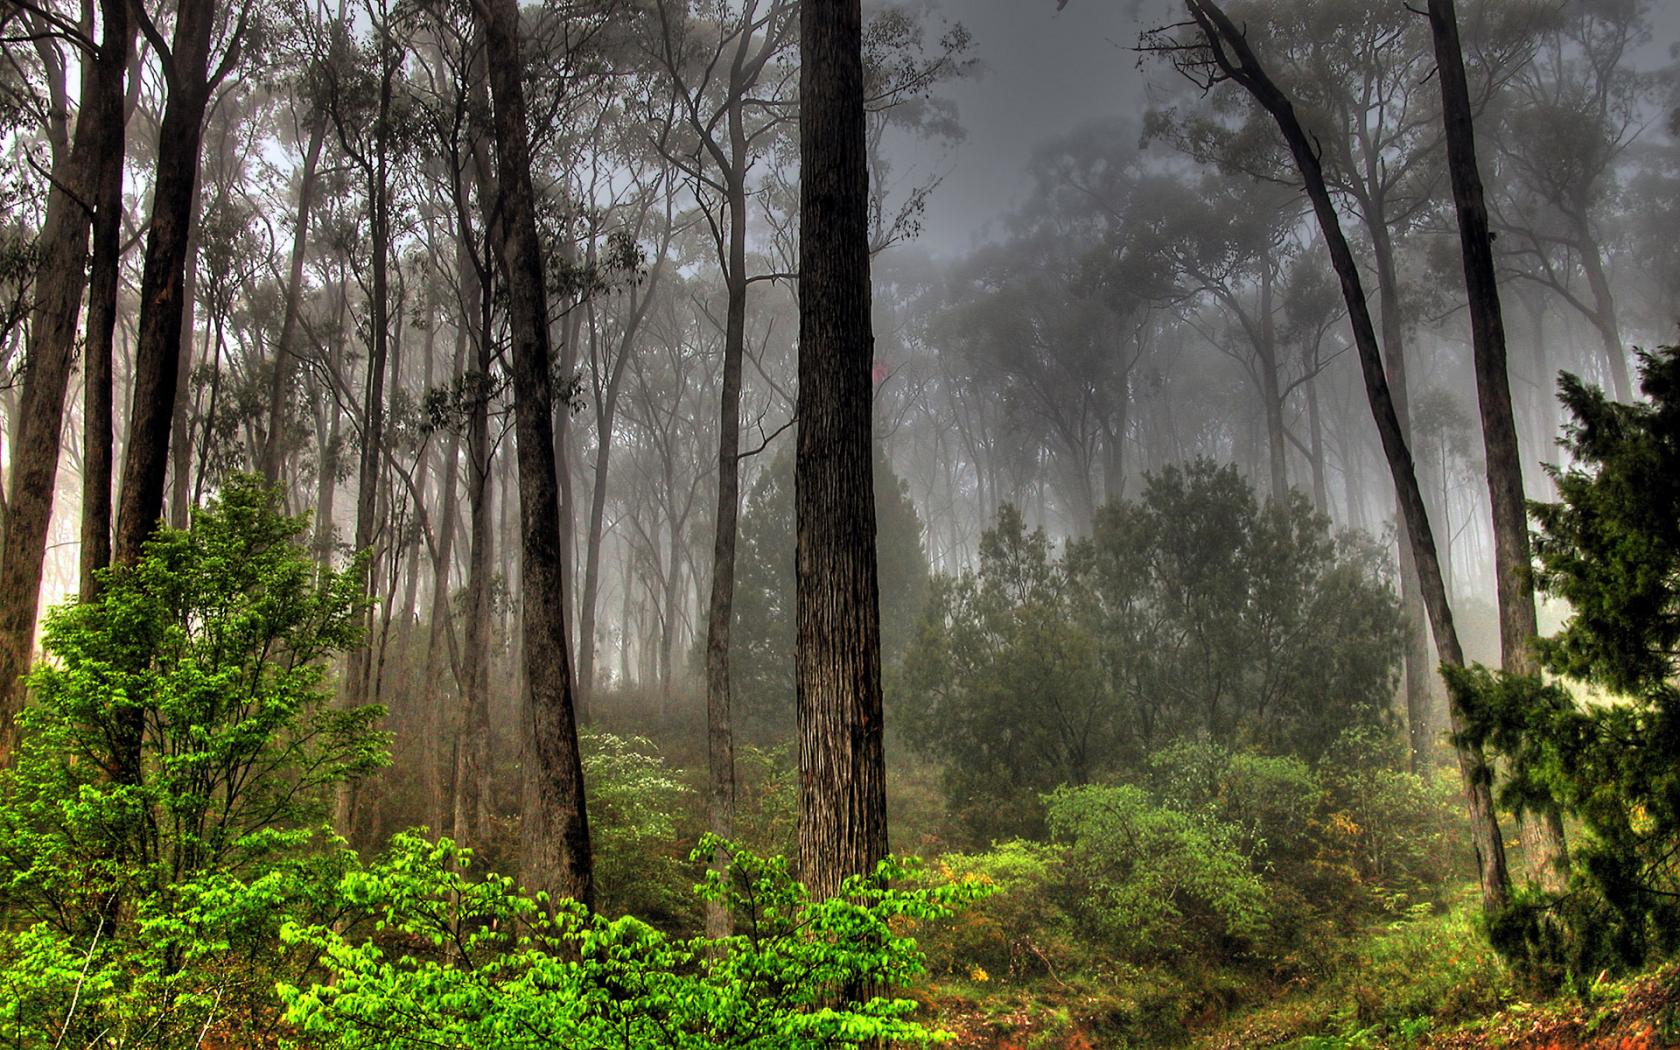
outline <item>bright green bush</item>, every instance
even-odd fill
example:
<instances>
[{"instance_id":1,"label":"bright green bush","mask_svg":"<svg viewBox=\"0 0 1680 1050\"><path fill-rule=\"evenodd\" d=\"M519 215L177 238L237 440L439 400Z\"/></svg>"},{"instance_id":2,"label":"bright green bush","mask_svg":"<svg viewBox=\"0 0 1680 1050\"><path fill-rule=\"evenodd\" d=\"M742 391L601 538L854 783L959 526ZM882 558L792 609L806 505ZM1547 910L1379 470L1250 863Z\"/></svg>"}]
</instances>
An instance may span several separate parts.
<instances>
[{"instance_id":1,"label":"bright green bush","mask_svg":"<svg viewBox=\"0 0 1680 1050\"><path fill-rule=\"evenodd\" d=\"M1136 960L1199 954L1239 955L1266 933L1270 920L1266 888L1239 848L1236 830L1215 820L1201 819L1161 806L1141 789L1123 784L1060 788L1047 797L1048 820L1054 839L1069 846L1068 862L1081 889L1081 909L1106 939Z\"/></svg>"},{"instance_id":2,"label":"bright green bush","mask_svg":"<svg viewBox=\"0 0 1680 1050\"><path fill-rule=\"evenodd\" d=\"M509 879L491 874L474 881L463 874L471 855L449 843L399 834L386 861L344 879L346 901L372 914L381 933L375 938L351 938L322 923L288 926L286 940L319 954L331 982L280 986L288 1018L313 1045L354 1050L447 1046L467 1050L604 1047L793 1050L866 1045L880 1039L915 1046L939 1041L939 1033L911 1019L917 1004L883 992L905 986L923 972L923 956L902 926L947 915L952 908L985 892L976 882L895 888L912 870L898 862L884 862L873 877L849 879L838 897L817 902L790 876L785 860L760 858L708 836L692 855L698 863L722 844L732 857L728 872L709 872L700 894L728 906L739 934L719 940L671 938L632 916L609 920L562 900L550 916L547 901L522 895Z\"/></svg>"},{"instance_id":3,"label":"bright green bush","mask_svg":"<svg viewBox=\"0 0 1680 1050\"><path fill-rule=\"evenodd\" d=\"M21 1046L197 1046L208 1031L259 1029L277 976L308 965L308 957L276 950L281 915L331 915L332 888L353 859L322 826L335 789L385 760L379 708L335 708L323 681L325 659L357 642L362 604L358 567L343 573L322 569L299 545L307 520L281 515L278 494L254 479L235 477L187 530L159 529L136 566L107 572L98 600L57 608L47 616L44 638L48 658L29 678L34 703L23 712L15 767L0 776L0 1039Z\"/></svg>"},{"instance_id":4,"label":"bright green bush","mask_svg":"<svg viewBox=\"0 0 1680 1050\"><path fill-rule=\"evenodd\" d=\"M1091 950L1075 916L1078 902L1065 847L1014 839L981 852L944 854L935 867L939 877L956 882L979 882L991 892L947 922L931 925L921 940L935 971L982 981L998 977L1021 978L1069 973L1089 962Z\"/></svg>"},{"instance_id":5,"label":"bright green bush","mask_svg":"<svg viewBox=\"0 0 1680 1050\"><path fill-rule=\"evenodd\" d=\"M634 914L661 926L694 919L693 895L687 891L693 880L684 851L679 847L678 820L693 792L663 760L651 740L586 729L580 732L587 796L590 809L596 887L601 910L608 914Z\"/></svg>"}]
</instances>

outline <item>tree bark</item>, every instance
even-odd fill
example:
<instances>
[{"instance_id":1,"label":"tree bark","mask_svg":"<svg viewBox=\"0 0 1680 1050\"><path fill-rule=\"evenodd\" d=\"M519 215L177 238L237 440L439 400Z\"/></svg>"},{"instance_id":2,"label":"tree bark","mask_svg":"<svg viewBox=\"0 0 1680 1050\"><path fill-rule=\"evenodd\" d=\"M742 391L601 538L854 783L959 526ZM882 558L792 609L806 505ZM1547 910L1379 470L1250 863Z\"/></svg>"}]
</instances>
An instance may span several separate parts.
<instances>
[{"instance_id":1,"label":"tree bark","mask_svg":"<svg viewBox=\"0 0 1680 1050\"><path fill-rule=\"evenodd\" d=\"M15 742L14 720L25 699L21 676L29 671L47 540L55 491L65 403L85 282L90 222L88 203L97 184L98 152L108 147L107 107L90 102L103 92L104 52L117 46L107 22L99 57L82 59L81 98L87 99L67 148L55 147L45 220L38 239L43 255L36 274L36 294L30 322L27 361L12 448L12 464L4 532L0 540L0 761L9 761ZM69 120L62 65L48 74L59 79L49 86L60 125Z\"/></svg>"},{"instance_id":2,"label":"tree bark","mask_svg":"<svg viewBox=\"0 0 1680 1050\"><path fill-rule=\"evenodd\" d=\"M283 309L282 323L275 349L275 357L268 390L267 423L258 469L271 481L279 480L282 468L287 399L289 395L296 356L295 343L302 296L303 270L307 252L308 234L316 190L319 161L325 140L326 120L323 114L313 116L300 174L298 202Z\"/></svg>"},{"instance_id":3,"label":"tree bark","mask_svg":"<svg viewBox=\"0 0 1680 1050\"><path fill-rule=\"evenodd\" d=\"M1463 656L1441 576L1434 539L1413 462L1386 377L1359 270L1340 223L1317 152L1296 115L1292 103L1270 79L1248 45L1246 37L1211 0L1185 0L1222 74L1240 85L1273 116L1302 175L1347 304L1368 398L1395 485L1402 518L1410 531L1423 597L1442 662L1462 666ZM1492 916L1502 910L1509 899L1509 876L1492 796L1492 770L1481 750L1459 742L1455 746L1466 798L1485 911ZM1463 726L1462 711L1449 693L1449 714L1456 739Z\"/></svg>"},{"instance_id":4,"label":"tree bark","mask_svg":"<svg viewBox=\"0 0 1680 1050\"><path fill-rule=\"evenodd\" d=\"M533 780L535 807L523 815L520 870L527 887L593 905L592 860L576 724L570 656L566 639L560 513L554 449L549 333L544 270L538 236L518 38L518 0L476 0L475 12L484 36L494 114L497 166L503 221L501 264L508 285L520 496L523 653L531 763L525 775Z\"/></svg>"},{"instance_id":5,"label":"tree bark","mask_svg":"<svg viewBox=\"0 0 1680 1050\"><path fill-rule=\"evenodd\" d=\"M1535 676L1540 672L1535 646L1538 631L1525 499L1515 419L1509 384L1505 333L1487 210L1476 152L1472 110L1460 42L1454 0L1429 0L1428 8L1442 97L1449 171L1460 233L1463 267L1471 324L1474 362L1493 525L1499 625L1503 668L1509 674ZM1567 886L1568 857L1561 817L1555 806L1543 806L1526 815L1521 832L1529 875L1547 892L1562 892Z\"/></svg>"},{"instance_id":6,"label":"tree bark","mask_svg":"<svg viewBox=\"0 0 1680 1050\"><path fill-rule=\"evenodd\" d=\"M745 174L746 142L739 101L728 106L729 133L735 165L727 174L729 219L727 265L725 271L727 302L720 398L717 501L706 643L706 699L709 779L708 824L712 832L727 839L733 837L736 800L730 671L730 644L735 586L735 555L740 497L740 410L745 333L746 295L746 207ZM708 902L706 917L708 936L719 937L730 934L728 912L716 902Z\"/></svg>"},{"instance_id":7,"label":"tree bark","mask_svg":"<svg viewBox=\"0 0 1680 1050\"><path fill-rule=\"evenodd\" d=\"M801 6L800 126L801 150L800 338L796 478L796 678L800 773L799 863L802 878L818 898L834 894L849 875L872 872L887 850L877 566L871 441L873 336L871 328L867 212L868 197L859 0L807 0Z\"/></svg>"},{"instance_id":8,"label":"tree bark","mask_svg":"<svg viewBox=\"0 0 1680 1050\"><path fill-rule=\"evenodd\" d=\"M127 114L125 79L134 31L129 19L128 0L100 0L104 27L98 59L97 88L87 104L99 106L104 142L96 174L88 312L84 348L84 428L80 576L81 599L91 601L97 594L96 574L110 563L111 549L114 404L113 350L119 289L123 207L122 190Z\"/></svg>"},{"instance_id":9,"label":"tree bark","mask_svg":"<svg viewBox=\"0 0 1680 1050\"><path fill-rule=\"evenodd\" d=\"M180 366L186 265L204 116L212 85L208 66L215 19L216 0L180 0L166 74L169 92L159 130L154 197L140 288L140 313L135 354L132 402L112 556L121 565L137 563L142 546L161 518Z\"/></svg>"}]
</instances>

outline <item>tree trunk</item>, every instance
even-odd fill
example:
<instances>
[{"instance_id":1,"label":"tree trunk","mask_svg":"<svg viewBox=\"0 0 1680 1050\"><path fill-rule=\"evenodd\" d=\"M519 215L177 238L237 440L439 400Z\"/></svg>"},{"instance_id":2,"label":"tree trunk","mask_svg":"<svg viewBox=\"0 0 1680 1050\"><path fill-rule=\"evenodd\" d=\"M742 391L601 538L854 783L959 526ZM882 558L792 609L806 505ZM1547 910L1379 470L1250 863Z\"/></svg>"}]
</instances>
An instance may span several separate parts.
<instances>
[{"instance_id":1,"label":"tree trunk","mask_svg":"<svg viewBox=\"0 0 1680 1050\"><path fill-rule=\"evenodd\" d=\"M1268 77L1249 47L1245 36L1211 0L1186 0L1187 8L1209 44L1214 61L1274 117L1302 175L1347 304L1368 397L1395 485L1402 518L1408 526L1425 604L1441 658L1447 665L1463 665L1463 656L1441 578L1434 538L1411 456L1389 387L1356 261L1341 228L1333 198L1325 182L1319 156L1295 114L1293 105ZM1492 770L1481 750L1458 741L1455 745L1466 798L1486 914L1500 913L1509 899L1509 878L1491 790ZM1464 719L1456 700L1449 695L1449 712L1456 741Z\"/></svg>"},{"instance_id":2,"label":"tree trunk","mask_svg":"<svg viewBox=\"0 0 1680 1050\"><path fill-rule=\"evenodd\" d=\"M1317 376L1309 376L1304 383L1308 418L1313 500L1315 508L1327 517L1331 514L1325 472L1325 454L1321 413L1316 388Z\"/></svg>"},{"instance_id":3,"label":"tree trunk","mask_svg":"<svg viewBox=\"0 0 1680 1050\"><path fill-rule=\"evenodd\" d=\"M389 253L390 247L387 122L392 96L393 65L384 52L391 45L382 38L380 45L382 67L373 163L367 174L371 235L370 336L364 386L363 425L360 440L354 550L359 554L372 551L379 517L377 509L384 424L386 368L390 347ZM366 702L370 685L373 609L370 605L363 620L368 637L349 654L348 699L353 706ZM340 791L340 818L347 818L345 790ZM375 573L371 559L367 584L371 595Z\"/></svg>"},{"instance_id":4,"label":"tree trunk","mask_svg":"<svg viewBox=\"0 0 1680 1050\"><path fill-rule=\"evenodd\" d=\"M287 398L289 394L296 356L295 343L302 292L303 272L307 251L308 233L317 182L317 171L324 143L327 122L323 113L313 117L300 175L298 204L283 308L282 323L275 349L275 357L268 390L267 427L260 455L259 471L271 481L279 480L282 467Z\"/></svg>"},{"instance_id":5,"label":"tree trunk","mask_svg":"<svg viewBox=\"0 0 1680 1050\"><path fill-rule=\"evenodd\" d=\"M727 173L729 218L726 281L727 305L720 399L717 502L706 646L706 702L709 774L708 825L711 832L725 838L733 837L736 797L730 675L730 643L735 585L735 554L740 496L740 410L746 310L746 248L745 135L740 104L730 104L728 124L735 167ZM717 902L707 902L706 921L708 936L721 937L731 933L728 912ZM713 862L720 866L727 861L720 850Z\"/></svg>"},{"instance_id":6,"label":"tree trunk","mask_svg":"<svg viewBox=\"0 0 1680 1050\"><path fill-rule=\"evenodd\" d=\"M99 55L96 92L86 104L99 106L104 139L96 176L88 311L84 353L84 429L80 577L82 600L91 601L97 593L96 573L110 564L111 543L114 407L113 349L119 289L123 207L122 190L127 110L124 83L134 33L126 0L100 0L104 27Z\"/></svg>"},{"instance_id":7,"label":"tree trunk","mask_svg":"<svg viewBox=\"0 0 1680 1050\"><path fill-rule=\"evenodd\" d=\"M1460 43L1454 0L1429 0L1428 8L1441 88L1449 170L1460 232L1463 265L1472 332L1474 362L1492 516L1502 663L1506 673L1531 677L1540 674L1535 645L1538 633L1526 508L1515 420L1509 385L1505 334L1487 212L1475 148L1473 117ZM1556 806L1542 806L1526 815L1521 831L1529 874L1547 892L1562 892L1567 886L1568 855L1561 818ZM1619 346L1614 360L1621 361Z\"/></svg>"},{"instance_id":8,"label":"tree trunk","mask_svg":"<svg viewBox=\"0 0 1680 1050\"><path fill-rule=\"evenodd\" d=\"M12 464L4 534L0 541L0 761L10 761L15 741L14 719L24 703L22 676L27 673L32 655L47 536L54 498L65 401L84 286L90 219L84 204L97 182L97 155L107 147L106 107L90 103L82 108L70 147L55 149L46 216L37 242L43 252L35 280L35 296L29 328L28 355L12 448ZM82 59L81 98L91 100L103 90L103 52L116 46L107 22L100 58ZM59 79L50 87L61 123L69 120L61 67L51 73Z\"/></svg>"},{"instance_id":9,"label":"tree trunk","mask_svg":"<svg viewBox=\"0 0 1680 1050\"><path fill-rule=\"evenodd\" d=\"M525 886L593 906L592 861L566 633L558 485L554 454L550 352L545 280L536 220L519 53L517 0L477 0L474 7L484 36L494 112L498 179L504 221L501 260L508 287L514 385L522 544L523 653L531 762L525 774L534 781L535 808L523 814L520 870Z\"/></svg>"},{"instance_id":10,"label":"tree trunk","mask_svg":"<svg viewBox=\"0 0 1680 1050\"><path fill-rule=\"evenodd\" d=\"M859 0L807 0L801 7L800 127L801 151L800 337L796 479L796 669L800 780L799 863L802 878L818 898L834 894L847 876L871 872L886 853L887 839L872 448L872 338L867 221L868 179L866 160Z\"/></svg>"},{"instance_id":11,"label":"tree trunk","mask_svg":"<svg viewBox=\"0 0 1680 1050\"><path fill-rule=\"evenodd\" d=\"M1273 308L1273 265L1269 254L1262 275L1260 294L1260 332L1259 359L1268 443L1268 459L1271 497L1280 501L1288 495L1287 452L1284 419L1284 396L1280 385Z\"/></svg>"},{"instance_id":12,"label":"tree trunk","mask_svg":"<svg viewBox=\"0 0 1680 1050\"><path fill-rule=\"evenodd\" d=\"M214 0L180 0L174 33L168 98L159 130L154 197L140 288L140 314L135 355L132 402L113 548L114 560L123 565L137 563L143 544L161 518L180 366L185 283L203 120L211 89L208 69L216 6Z\"/></svg>"},{"instance_id":13,"label":"tree trunk","mask_svg":"<svg viewBox=\"0 0 1680 1050\"><path fill-rule=\"evenodd\" d=\"M477 290L476 318L471 335L475 345L474 381L468 385L471 400L467 423L469 529L467 579L465 598L465 652L463 657L460 716L453 720L455 748L452 833L458 842L477 843L488 832L491 717L489 691L490 634L491 618L490 585L494 562L492 458L489 430L489 377L493 364L493 348L490 343L494 301L492 279L483 279L469 247L462 243L456 253L463 287ZM491 196L479 188L487 203Z\"/></svg>"}]
</instances>

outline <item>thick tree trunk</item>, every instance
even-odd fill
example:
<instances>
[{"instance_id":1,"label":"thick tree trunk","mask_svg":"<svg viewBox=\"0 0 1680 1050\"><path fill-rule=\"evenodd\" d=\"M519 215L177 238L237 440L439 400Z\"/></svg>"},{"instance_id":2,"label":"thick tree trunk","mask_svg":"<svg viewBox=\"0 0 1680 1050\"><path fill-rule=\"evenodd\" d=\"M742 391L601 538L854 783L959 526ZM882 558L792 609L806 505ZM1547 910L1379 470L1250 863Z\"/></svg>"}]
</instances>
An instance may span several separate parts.
<instances>
[{"instance_id":1,"label":"thick tree trunk","mask_svg":"<svg viewBox=\"0 0 1680 1050\"><path fill-rule=\"evenodd\" d=\"M847 876L872 872L887 850L878 596L871 438L873 338L871 328L867 212L868 200L859 0L807 0L801 7L801 167L800 322L796 507L797 523L796 670L800 779L799 861L801 876L816 897L833 895Z\"/></svg>"},{"instance_id":2,"label":"thick tree trunk","mask_svg":"<svg viewBox=\"0 0 1680 1050\"><path fill-rule=\"evenodd\" d=\"M484 36L493 104L504 233L500 262L508 285L514 385L522 547L523 652L531 762L525 774L534 781L535 808L523 814L520 870L525 886L593 905L592 861L566 633L558 485L554 454L550 352L545 280L535 213L519 50L517 0L477 0L474 7Z\"/></svg>"},{"instance_id":3,"label":"thick tree trunk","mask_svg":"<svg viewBox=\"0 0 1680 1050\"><path fill-rule=\"evenodd\" d=\"M162 514L181 355L185 280L203 120L210 93L208 65L216 11L215 0L179 0L174 36L168 97L159 130L154 197L140 288L140 313L135 354L132 402L113 548L114 561L132 566Z\"/></svg>"},{"instance_id":4,"label":"thick tree trunk","mask_svg":"<svg viewBox=\"0 0 1680 1050\"><path fill-rule=\"evenodd\" d=\"M106 148L105 107L85 105L68 148L56 148L45 219L38 241L43 254L37 272L22 393L18 407L4 535L0 540L0 761L9 761L14 745L14 720L25 699L21 676L29 671L47 540L55 491L66 392L73 365L74 346L85 283L90 217L85 204L96 181L98 151ZM82 98L89 99L101 91L100 61L84 57L81 80ZM50 90L60 109L59 120L69 121L61 67Z\"/></svg>"},{"instance_id":5,"label":"thick tree trunk","mask_svg":"<svg viewBox=\"0 0 1680 1050\"><path fill-rule=\"evenodd\" d=\"M1508 673L1533 677L1540 672L1535 647L1538 632L1525 499L1514 412L1510 393L1504 325L1487 212L1476 154L1473 117L1453 0L1429 0L1428 7L1442 96L1449 170L1461 238L1461 250L1472 332L1473 354L1493 524L1499 622L1503 669ZM1562 892L1567 886L1568 858L1561 817L1555 806L1544 806L1526 815L1522 832L1529 875L1548 892Z\"/></svg>"},{"instance_id":6,"label":"thick tree trunk","mask_svg":"<svg viewBox=\"0 0 1680 1050\"><path fill-rule=\"evenodd\" d=\"M1463 656L1442 581L1434 538L1412 459L1390 391L1357 264L1346 239L1316 151L1295 114L1293 105L1268 77L1248 45L1244 35L1212 0L1186 0L1187 8L1204 35L1219 66L1274 117L1302 175L1347 304L1368 397L1395 486L1401 514L1410 532L1424 600L1442 662L1462 666ZM1502 911L1509 898L1509 878L1491 790L1492 770L1481 750L1459 742L1456 747L1482 889L1484 910L1491 915ZM1458 703L1449 696L1449 712L1455 737L1464 727Z\"/></svg>"}]
</instances>

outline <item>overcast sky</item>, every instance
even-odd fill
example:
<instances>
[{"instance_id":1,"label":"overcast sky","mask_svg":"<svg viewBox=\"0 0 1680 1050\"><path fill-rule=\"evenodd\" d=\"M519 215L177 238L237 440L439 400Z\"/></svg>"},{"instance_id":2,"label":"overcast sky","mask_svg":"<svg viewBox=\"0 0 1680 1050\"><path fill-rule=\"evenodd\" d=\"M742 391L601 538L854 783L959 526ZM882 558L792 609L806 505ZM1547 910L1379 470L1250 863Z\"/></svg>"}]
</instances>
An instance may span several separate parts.
<instances>
[{"instance_id":1,"label":"overcast sky","mask_svg":"<svg viewBox=\"0 0 1680 1050\"><path fill-rule=\"evenodd\" d=\"M1058 13L1055 0L936 0L943 18L965 24L974 37L974 54L984 66L983 73L946 89L959 106L966 139L943 157L915 144L900 141L892 146L895 167L945 172L945 179L929 203L920 247L942 255L962 253L1029 188L1025 169L1038 145L1100 115L1141 111L1148 106L1144 74L1133 51L1140 29L1170 19L1177 7L1169 0L1072 0ZM1680 0L1653 0L1654 40L1641 56L1645 63L1661 62L1680 38ZM1150 72L1158 90L1172 81L1159 66Z\"/></svg>"}]
</instances>

